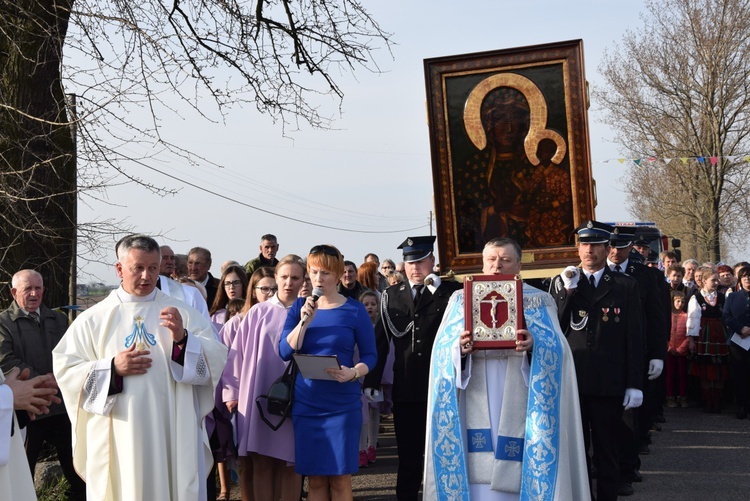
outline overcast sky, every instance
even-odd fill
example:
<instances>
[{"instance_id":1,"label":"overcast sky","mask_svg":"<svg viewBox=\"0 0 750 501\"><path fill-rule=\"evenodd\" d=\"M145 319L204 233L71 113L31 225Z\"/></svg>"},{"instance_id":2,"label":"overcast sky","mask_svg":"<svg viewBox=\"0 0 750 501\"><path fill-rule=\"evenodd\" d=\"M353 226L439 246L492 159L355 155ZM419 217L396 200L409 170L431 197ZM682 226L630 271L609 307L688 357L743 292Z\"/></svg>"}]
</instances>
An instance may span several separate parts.
<instances>
[{"instance_id":1,"label":"overcast sky","mask_svg":"<svg viewBox=\"0 0 750 501\"><path fill-rule=\"evenodd\" d=\"M428 58L577 39L583 39L586 77L595 86L601 81L597 69L604 49L620 41L626 30L638 30L643 2L531 0L435 1L374 0L364 2L383 29L394 34L393 60L384 49L377 60L383 74L362 71L339 78L345 97L340 115L337 102L331 98L328 114L335 116L334 130L290 132L283 138L281 126L250 108L232 110L225 124L210 124L186 113L186 119L168 119L162 131L166 138L222 166L192 166L176 158L164 157L151 163L170 177L135 164L130 172L157 185L182 189L175 197L159 198L136 186L113 187L108 193L112 205L80 206L79 221L126 217L137 232L166 235L162 240L179 253L197 245L209 248L213 255L212 273L218 277L220 263L231 258L243 263L258 255L259 237L266 232L278 235L281 255L292 252L305 256L312 245L328 242L339 247L346 257L360 264L367 251L399 261L398 245L407 237L430 234L429 215L433 207L431 161L426 117L423 60ZM624 193L618 183L626 168L614 160L624 154L612 140L612 131L603 125L594 101L589 116L592 163L598 193L597 220L629 220ZM78 277L81 284L94 280L117 283L113 267L80 262L85 272ZM342 229L329 229L299 222L294 219ZM279 215L263 213L250 205ZM175 180L184 179L197 187ZM114 251L107 255L114 262Z\"/></svg>"}]
</instances>

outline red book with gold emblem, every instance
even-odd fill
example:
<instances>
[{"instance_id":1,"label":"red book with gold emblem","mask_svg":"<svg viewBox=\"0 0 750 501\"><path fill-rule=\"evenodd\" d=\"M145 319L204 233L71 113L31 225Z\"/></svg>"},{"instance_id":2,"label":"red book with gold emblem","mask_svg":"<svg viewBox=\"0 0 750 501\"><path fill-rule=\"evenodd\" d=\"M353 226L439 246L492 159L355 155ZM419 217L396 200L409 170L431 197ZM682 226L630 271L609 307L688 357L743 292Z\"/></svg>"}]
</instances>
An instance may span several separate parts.
<instances>
[{"instance_id":1,"label":"red book with gold emblem","mask_svg":"<svg viewBox=\"0 0 750 501\"><path fill-rule=\"evenodd\" d=\"M516 349L516 330L523 327L523 284L519 275L477 275L464 278L464 308L465 328L472 333L473 347L477 349Z\"/></svg>"}]
</instances>

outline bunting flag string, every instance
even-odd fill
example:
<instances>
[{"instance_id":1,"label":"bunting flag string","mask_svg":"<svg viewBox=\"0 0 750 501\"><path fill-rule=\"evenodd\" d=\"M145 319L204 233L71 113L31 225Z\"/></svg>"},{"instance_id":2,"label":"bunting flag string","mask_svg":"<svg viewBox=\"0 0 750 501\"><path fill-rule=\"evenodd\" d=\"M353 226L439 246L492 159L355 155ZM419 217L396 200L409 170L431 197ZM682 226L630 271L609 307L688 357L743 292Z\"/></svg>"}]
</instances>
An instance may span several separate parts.
<instances>
[{"instance_id":1,"label":"bunting flag string","mask_svg":"<svg viewBox=\"0 0 750 501\"><path fill-rule=\"evenodd\" d=\"M661 158L655 157L625 158L607 159L596 163L600 163L607 164L613 162L617 162L623 165L627 163L631 163L637 167L643 167L647 164L658 162L669 164L674 161L678 161L685 165L690 161L695 161L701 164L711 163L710 165L715 166L722 160L726 160L732 162L742 161L746 163L750 163L750 153L730 156L694 156L678 157L674 158L670 157Z\"/></svg>"}]
</instances>

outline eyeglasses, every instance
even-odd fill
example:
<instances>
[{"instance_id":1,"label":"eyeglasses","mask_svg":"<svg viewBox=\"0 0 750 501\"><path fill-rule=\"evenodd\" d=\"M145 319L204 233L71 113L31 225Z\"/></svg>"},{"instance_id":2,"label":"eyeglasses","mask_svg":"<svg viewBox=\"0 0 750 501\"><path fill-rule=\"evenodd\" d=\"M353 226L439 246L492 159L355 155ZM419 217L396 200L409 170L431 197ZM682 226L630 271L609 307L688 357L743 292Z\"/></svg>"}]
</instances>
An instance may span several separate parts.
<instances>
[{"instance_id":1,"label":"eyeglasses","mask_svg":"<svg viewBox=\"0 0 750 501\"><path fill-rule=\"evenodd\" d=\"M257 286L253 288L257 289L255 290L260 290L263 294L267 295L271 295L277 292L278 291L278 287L261 286Z\"/></svg>"},{"instance_id":2,"label":"eyeglasses","mask_svg":"<svg viewBox=\"0 0 750 501\"><path fill-rule=\"evenodd\" d=\"M310 250L309 254L314 254L323 253L330 256L335 257L339 257L338 251L333 247L329 245L316 245Z\"/></svg>"},{"instance_id":3,"label":"eyeglasses","mask_svg":"<svg viewBox=\"0 0 750 501\"><path fill-rule=\"evenodd\" d=\"M225 288L239 287L243 284L240 280L237 280L233 281L224 281L223 285L224 285Z\"/></svg>"},{"instance_id":4,"label":"eyeglasses","mask_svg":"<svg viewBox=\"0 0 750 501\"><path fill-rule=\"evenodd\" d=\"M384 265L380 268L383 270L394 270L394 267L389 265Z\"/></svg>"}]
</instances>

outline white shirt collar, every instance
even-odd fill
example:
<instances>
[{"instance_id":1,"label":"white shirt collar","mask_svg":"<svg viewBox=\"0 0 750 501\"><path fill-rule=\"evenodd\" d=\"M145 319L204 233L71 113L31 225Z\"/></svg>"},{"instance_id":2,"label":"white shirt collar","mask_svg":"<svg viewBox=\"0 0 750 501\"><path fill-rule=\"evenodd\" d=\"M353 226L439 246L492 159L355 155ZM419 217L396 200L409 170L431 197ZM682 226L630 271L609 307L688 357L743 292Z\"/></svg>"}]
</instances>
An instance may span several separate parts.
<instances>
[{"instance_id":1,"label":"white shirt collar","mask_svg":"<svg viewBox=\"0 0 750 501\"><path fill-rule=\"evenodd\" d=\"M137 296L127 293L123 288L121 284L116 291L117 296L120 301L124 303L135 302L143 302L154 301L156 294L156 287L148 296Z\"/></svg>"},{"instance_id":2,"label":"white shirt collar","mask_svg":"<svg viewBox=\"0 0 750 501\"><path fill-rule=\"evenodd\" d=\"M625 273L628 265L629 259L627 259L621 263L619 263L619 265L623 273ZM607 264L610 269L610 270L614 271L617 264L614 263L608 259L607 260Z\"/></svg>"},{"instance_id":3,"label":"white shirt collar","mask_svg":"<svg viewBox=\"0 0 750 501\"><path fill-rule=\"evenodd\" d=\"M288 310L294 304L294 300L292 303L289 307L285 306L279 299L278 297L278 293L277 293L265 302L269 302L276 306L281 307Z\"/></svg>"},{"instance_id":4,"label":"white shirt collar","mask_svg":"<svg viewBox=\"0 0 750 501\"><path fill-rule=\"evenodd\" d=\"M27 316L31 313L30 312L23 308L19 306L19 310L26 316ZM39 307L36 311L36 313L40 316L41 316L40 312L40 308Z\"/></svg>"},{"instance_id":5,"label":"white shirt collar","mask_svg":"<svg viewBox=\"0 0 750 501\"><path fill-rule=\"evenodd\" d=\"M592 273L589 272L584 269L583 272L586 277L586 279L590 281L589 277L593 275L595 279L595 285L598 285L602 276L604 272L604 268L602 268L596 272Z\"/></svg>"}]
</instances>

